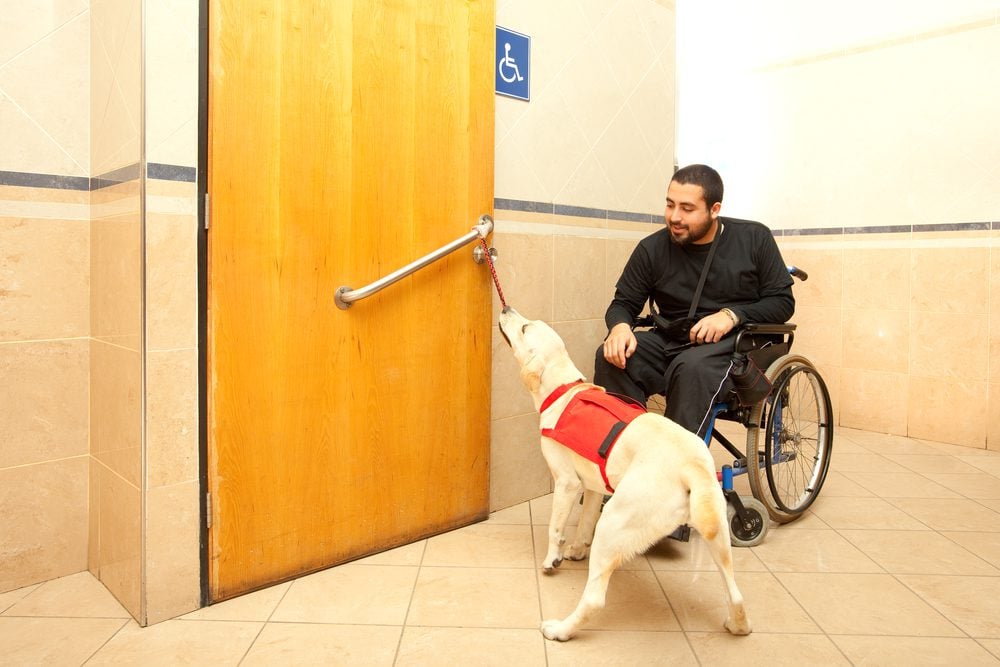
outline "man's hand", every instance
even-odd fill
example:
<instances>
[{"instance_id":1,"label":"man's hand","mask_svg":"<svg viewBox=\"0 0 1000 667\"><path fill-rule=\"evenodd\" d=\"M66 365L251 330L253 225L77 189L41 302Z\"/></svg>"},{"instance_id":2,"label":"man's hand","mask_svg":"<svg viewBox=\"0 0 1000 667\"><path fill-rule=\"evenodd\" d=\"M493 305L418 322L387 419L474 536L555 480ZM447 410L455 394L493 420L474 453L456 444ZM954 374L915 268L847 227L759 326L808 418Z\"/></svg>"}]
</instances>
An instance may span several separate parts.
<instances>
[{"instance_id":1,"label":"man's hand","mask_svg":"<svg viewBox=\"0 0 1000 667\"><path fill-rule=\"evenodd\" d=\"M735 324L731 317L725 313L720 311L707 316L698 321L690 330L689 335L691 342L695 344L712 343L717 342L735 328ZM607 357L607 345L605 345L605 354Z\"/></svg>"},{"instance_id":2,"label":"man's hand","mask_svg":"<svg viewBox=\"0 0 1000 667\"><path fill-rule=\"evenodd\" d=\"M612 328L604 342L604 356L607 361L620 369L624 369L628 358L634 353L637 343L635 336L630 327L627 323L619 323Z\"/></svg>"}]
</instances>

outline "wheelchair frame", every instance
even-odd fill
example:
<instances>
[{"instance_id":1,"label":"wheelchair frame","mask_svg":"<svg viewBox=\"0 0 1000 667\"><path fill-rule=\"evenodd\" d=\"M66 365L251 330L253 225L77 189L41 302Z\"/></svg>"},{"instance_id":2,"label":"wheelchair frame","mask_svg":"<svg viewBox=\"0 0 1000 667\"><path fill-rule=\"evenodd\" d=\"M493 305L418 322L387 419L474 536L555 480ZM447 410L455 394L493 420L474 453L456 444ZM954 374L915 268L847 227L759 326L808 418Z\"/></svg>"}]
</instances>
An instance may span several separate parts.
<instances>
[{"instance_id":1,"label":"wheelchair frame","mask_svg":"<svg viewBox=\"0 0 1000 667\"><path fill-rule=\"evenodd\" d=\"M766 369L765 374L771 386L770 392L754 405L740 405L734 392L711 407L704 440L707 447L714 438L734 457L733 465L723 465L718 476L728 504L732 544L736 546L754 546L764 540L770 519L778 523L787 523L799 518L818 497L829 469L833 443L833 411L828 389L820 374L807 358L790 353L796 324L762 324L750 323L742 326L737 332L733 347L736 353L744 351L744 336L750 336L750 349L759 349L752 340L753 335L765 335L773 344L779 335L785 350ZM740 423L747 429L746 447L743 452L715 427L718 419ZM734 476L748 475L752 497L740 496L734 489ZM808 277L802 270L789 266L789 272L803 281ZM689 529L683 528L675 537L686 541Z\"/></svg>"},{"instance_id":2,"label":"wheelchair frame","mask_svg":"<svg viewBox=\"0 0 1000 667\"><path fill-rule=\"evenodd\" d=\"M824 381L810 361L790 351L795 329L795 324L750 324L739 330L734 346L740 351L743 335L763 334L767 336L782 335L787 349L767 368L766 375L772 387L767 396L751 406L740 406L734 395L712 406L704 440L707 447L715 440L734 456L733 465L723 465L719 478L730 508L730 524L733 545L752 546L762 541L768 529L767 517L778 523L787 523L799 518L818 496L828 472L832 453L833 433L832 404ZM742 451L715 427L718 419L737 422L747 429L746 449ZM742 498L734 489L734 476L748 475L753 498Z\"/></svg>"}]
</instances>

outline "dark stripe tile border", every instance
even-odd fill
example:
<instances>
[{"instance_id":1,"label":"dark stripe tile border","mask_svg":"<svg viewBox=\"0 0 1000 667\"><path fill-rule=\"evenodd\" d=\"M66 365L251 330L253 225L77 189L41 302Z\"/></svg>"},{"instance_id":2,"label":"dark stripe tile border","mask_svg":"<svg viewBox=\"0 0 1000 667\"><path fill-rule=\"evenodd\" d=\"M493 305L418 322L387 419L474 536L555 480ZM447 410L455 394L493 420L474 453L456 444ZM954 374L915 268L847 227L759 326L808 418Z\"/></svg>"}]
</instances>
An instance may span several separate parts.
<instances>
[{"instance_id":1,"label":"dark stripe tile border","mask_svg":"<svg viewBox=\"0 0 1000 667\"><path fill-rule=\"evenodd\" d=\"M972 231L991 230L991 222L960 222L958 223L930 224L913 226L913 232L959 231Z\"/></svg>"},{"instance_id":2,"label":"dark stripe tile border","mask_svg":"<svg viewBox=\"0 0 1000 667\"><path fill-rule=\"evenodd\" d=\"M140 173L140 167L139 163L134 163L100 175L91 179L91 191L97 190L119 184L138 180Z\"/></svg>"},{"instance_id":3,"label":"dark stripe tile border","mask_svg":"<svg viewBox=\"0 0 1000 667\"><path fill-rule=\"evenodd\" d=\"M0 171L0 185L64 190L91 191L137 179L139 172L139 164L135 163L96 177L69 176L10 171ZM979 231L1000 230L1000 221L983 221L912 225L899 225L772 230L773 236L854 235L887 233ZM494 198L494 207L498 209L646 223L659 223L661 215L584 207L513 199ZM147 163L147 177L158 180L197 183L197 169L193 167L155 163Z\"/></svg>"},{"instance_id":4,"label":"dark stripe tile border","mask_svg":"<svg viewBox=\"0 0 1000 667\"><path fill-rule=\"evenodd\" d=\"M884 226L872 226L847 228L843 229L845 234L865 234L888 233L908 233L912 231L912 225L888 225Z\"/></svg>"},{"instance_id":5,"label":"dark stripe tile border","mask_svg":"<svg viewBox=\"0 0 1000 667\"><path fill-rule=\"evenodd\" d=\"M608 218L610 219L628 221L633 222L650 223L650 224L658 222L662 219L661 215L613 211L608 211Z\"/></svg>"},{"instance_id":6,"label":"dark stripe tile border","mask_svg":"<svg viewBox=\"0 0 1000 667\"><path fill-rule=\"evenodd\" d=\"M194 167L189 167L156 163L149 163L147 166L147 176L152 179L170 181L195 183L197 178L197 169Z\"/></svg>"},{"instance_id":7,"label":"dark stripe tile border","mask_svg":"<svg viewBox=\"0 0 1000 667\"><path fill-rule=\"evenodd\" d=\"M49 189L84 191L93 191L138 179L141 165L135 163L95 177L57 175L10 171L0 171L0 185ZM147 176L152 179L196 183L197 168L155 163L148 163L147 168Z\"/></svg>"},{"instance_id":8,"label":"dark stripe tile border","mask_svg":"<svg viewBox=\"0 0 1000 667\"><path fill-rule=\"evenodd\" d=\"M561 215L602 219L607 219L608 215L608 211L603 209L598 209L586 207L558 204L554 204L554 214Z\"/></svg>"},{"instance_id":9,"label":"dark stripe tile border","mask_svg":"<svg viewBox=\"0 0 1000 667\"><path fill-rule=\"evenodd\" d=\"M794 229L787 229L781 230L781 236L804 236L827 235L841 235L845 233L845 228L841 227L837 227L835 228ZM777 235L777 230L773 233Z\"/></svg>"},{"instance_id":10,"label":"dark stripe tile border","mask_svg":"<svg viewBox=\"0 0 1000 667\"><path fill-rule=\"evenodd\" d=\"M772 234L777 237L785 236L792 237L830 235L851 235L945 231L951 232L989 230L1000 230L1000 221L988 221L986 222L964 222L916 225L899 225L789 229L772 230ZM495 198L494 203L495 209L547 213L555 215L570 215L574 216L648 223L659 223L662 219L662 215L617 211L511 199Z\"/></svg>"},{"instance_id":11,"label":"dark stripe tile border","mask_svg":"<svg viewBox=\"0 0 1000 667\"><path fill-rule=\"evenodd\" d=\"M554 208L553 204L547 204L539 202L521 200L494 198L494 207L499 209L527 212L554 213Z\"/></svg>"},{"instance_id":12,"label":"dark stripe tile border","mask_svg":"<svg viewBox=\"0 0 1000 667\"><path fill-rule=\"evenodd\" d=\"M580 217L650 223L659 220L659 215L576 206L511 199L495 198L494 207L498 209L528 212L533 212Z\"/></svg>"},{"instance_id":13,"label":"dark stripe tile border","mask_svg":"<svg viewBox=\"0 0 1000 667\"><path fill-rule=\"evenodd\" d=\"M85 191L90 190L90 178L81 176L66 176L6 171L0 171L0 185L51 189Z\"/></svg>"}]
</instances>

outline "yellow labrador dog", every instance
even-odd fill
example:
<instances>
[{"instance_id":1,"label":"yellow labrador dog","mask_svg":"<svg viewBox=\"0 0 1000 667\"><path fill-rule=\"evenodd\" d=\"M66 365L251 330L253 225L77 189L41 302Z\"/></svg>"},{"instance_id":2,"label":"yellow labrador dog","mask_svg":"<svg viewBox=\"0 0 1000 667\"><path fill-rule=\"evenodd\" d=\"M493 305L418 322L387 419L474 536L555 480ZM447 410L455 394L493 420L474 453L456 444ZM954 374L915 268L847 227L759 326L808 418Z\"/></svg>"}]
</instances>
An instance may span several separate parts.
<instances>
[{"instance_id":1,"label":"yellow labrador dog","mask_svg":"<svg viewBox=\"0 0 1000 667\"><path fill-rule=\"evenodd\" d=\"M747 635L752 630L734 576L726 503L717 479L714 462L705 444L695 435L657 413L642 413L621 430L602 466L543 434L540 447L554 479L554 493L543 572L551 574L564 558L580 560L590 556L588 581L577 607L567 618L543 621L541 630L548 640L569 640L594 613L604 607L610 575L629 559L641 553L683 523L695 528L706 542L722 576L729 615L724 625L732 634ZM499 317L500 328L520 366L520 376L534 400L543 432L551 433L577 393L600 388L581 382L583 376L571 360L559 335L542 321L529 321L508 306ZM566 545L565 525L581 487L584 495L582 513L572 545ZM615 490L601 511L601 501L610 488Z\"/></svg>"}]
</instances>

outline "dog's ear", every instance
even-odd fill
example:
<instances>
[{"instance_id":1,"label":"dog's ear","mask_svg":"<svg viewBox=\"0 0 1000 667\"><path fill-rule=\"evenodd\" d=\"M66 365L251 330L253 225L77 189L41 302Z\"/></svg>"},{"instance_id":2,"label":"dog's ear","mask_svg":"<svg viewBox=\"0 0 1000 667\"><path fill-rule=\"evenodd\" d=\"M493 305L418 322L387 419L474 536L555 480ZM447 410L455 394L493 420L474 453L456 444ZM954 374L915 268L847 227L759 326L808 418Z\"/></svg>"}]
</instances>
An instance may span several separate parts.
<instances>
[{"instance_id":1,"label":"dog's ear","mask_svg":"<svg viewBox=\"0 0 1000 667\"><path fill-rule=\"evenodd\" d=\"M531 393L536 393L540 387L541 383L541 375L544 368L544 364L540 358L536 356L526 362L522 367L520 371L520 376L523 383Z\"/></svg>"}]
</instances>

